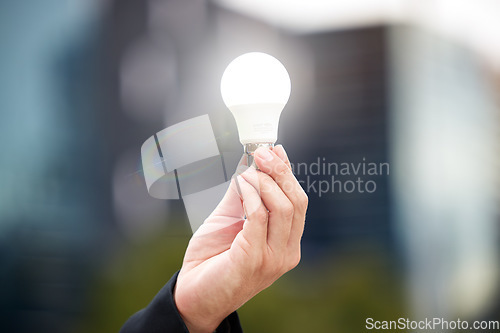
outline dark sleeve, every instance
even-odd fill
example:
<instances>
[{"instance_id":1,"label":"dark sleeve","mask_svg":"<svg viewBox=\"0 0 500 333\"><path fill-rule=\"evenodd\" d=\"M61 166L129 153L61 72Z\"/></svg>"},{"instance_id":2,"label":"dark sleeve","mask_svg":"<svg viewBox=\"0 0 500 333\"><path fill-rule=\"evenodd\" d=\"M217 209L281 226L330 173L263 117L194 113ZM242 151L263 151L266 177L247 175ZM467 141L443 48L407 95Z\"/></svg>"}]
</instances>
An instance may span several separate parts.
<instances>
[{"instance_id":1,"label":"dark sleeve","mask_svg":"<svg viewBox=\"0 0 500 333\"><path fill-rule=\"evenodd\" d=\"M141 310L128 319L119 332L121 333L189 333L176 307L173 297L173 290L177 279L178 271L159 292L147 307ZM237 313L233 312L221 323L215 332L226 333L243 333Z\"/></svg>"}]
</instances>

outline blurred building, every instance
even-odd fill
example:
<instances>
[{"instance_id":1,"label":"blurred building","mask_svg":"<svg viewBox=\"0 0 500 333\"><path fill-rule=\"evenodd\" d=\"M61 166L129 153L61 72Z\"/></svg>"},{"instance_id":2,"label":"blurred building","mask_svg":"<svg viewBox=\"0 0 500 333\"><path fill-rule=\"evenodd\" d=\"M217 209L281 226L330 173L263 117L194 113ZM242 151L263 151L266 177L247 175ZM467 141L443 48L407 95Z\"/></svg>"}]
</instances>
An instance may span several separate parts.
<instances>
[{"instance_id":1,"label":"blurred building","mask_svg":"<svg viewBox=\"0 0 500 333\"><path fill-rule=\"evenodd\" d=\"M0 140L4 154L0 161L0 330L8 332L68 332L80 322L82 314L91 307L95 279L122 249L143 246L160 234L185 239L191 234L182 201L153 199L147 193L140 165L140 147L146 139L167 126L208 113L221 152L241 153L235 122L220 98L220 78L228 62L242 53L259 50L276 56L288 68L292 82L292 96L282 115L279 138L296 166L303 162L309 172L295 172L304 185L316 181L309 191L310 204L303 241L303 268L316 275L344 260L358 266L379 265L382 270L394 268L405 272L407 315L482 318L498 302L498 176L499 114L498 87L493 87L491 77L498 77L496 29L490 14L499 4L481 2L472 9L464 2L381 1L377 6L361 0L345 6L320 1L298 7L297 1L286 4L280 1L124 0L114 1L52 0L37 4L8 0L0 3L0 111ZM313 163L389 164L388 174L362 175L377 184L374 193L330 189L319 195L317 182L332 179L355 182L359 176L310 171ZM385 258L384 264L370 261L375 254ZM108 318L126 318L130 313L110 314ZM474 24L462 24L466 11ZM309 281L299 279L306 290Z\"/></svg>"}]
</instances>

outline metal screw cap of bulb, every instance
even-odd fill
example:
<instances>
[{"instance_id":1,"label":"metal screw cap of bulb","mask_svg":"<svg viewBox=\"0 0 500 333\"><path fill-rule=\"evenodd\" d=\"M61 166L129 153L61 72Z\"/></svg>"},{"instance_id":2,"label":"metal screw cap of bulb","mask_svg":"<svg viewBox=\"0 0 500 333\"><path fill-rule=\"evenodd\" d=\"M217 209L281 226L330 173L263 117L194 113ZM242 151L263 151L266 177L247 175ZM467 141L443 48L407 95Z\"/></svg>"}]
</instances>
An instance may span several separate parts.
<instances>
[{"instance_id":1,"label":"metal screw cap of bulb","mask_svg":"<svg viewBox=\"0 0 500 333\"><path fill-rule=\"evenodd\" d=\"M254 152L260 147L268 148L269 149L273 147L274 147L274 143L268 142L264 142L266 143L249 143L244 145L244 152L247 156L247 165L250 166L254 166L258 171L259 169L255 163L254 158Z\"/></svg>"}]
</instances>

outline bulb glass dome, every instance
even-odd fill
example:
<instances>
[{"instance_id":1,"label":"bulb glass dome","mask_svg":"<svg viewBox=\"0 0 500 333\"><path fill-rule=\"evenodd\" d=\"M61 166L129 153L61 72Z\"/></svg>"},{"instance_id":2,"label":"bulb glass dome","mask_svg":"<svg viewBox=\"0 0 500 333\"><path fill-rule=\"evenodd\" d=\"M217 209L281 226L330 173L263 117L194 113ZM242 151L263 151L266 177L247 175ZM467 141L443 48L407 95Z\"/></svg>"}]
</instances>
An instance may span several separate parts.
<instances>
[{"instance_id":1,"label":"bulb glass dome","mask_svg":"<svg viewBox=\"0 0 500 333\"><path fill-rule=\"evenodd\" d=\"M265 143L271 144L276 143L279 118L281 113L289 98L291 90L291 84L289 75L282 63L268 54L257 52L242 54L230 63L223 74L221 82L221 91L224 102L235 118L238 128L241 143L245 145Z\"/></svg>"},{"instance_id":2,"label":"bulb glass dome","mask_svg":"<svg viewBox=\"0 0 500 333\"><path fill-rule=\"evenodd\" d=\"M243 54L231 62L226 69L222 77L221 84L221 91L224 102L229 107L236 105L242 105L266 103L277 103L285 105L289 99L291 88L290 78L287 71L280 61L268 54L257 52Z\"/></svg>"}]
</instances>

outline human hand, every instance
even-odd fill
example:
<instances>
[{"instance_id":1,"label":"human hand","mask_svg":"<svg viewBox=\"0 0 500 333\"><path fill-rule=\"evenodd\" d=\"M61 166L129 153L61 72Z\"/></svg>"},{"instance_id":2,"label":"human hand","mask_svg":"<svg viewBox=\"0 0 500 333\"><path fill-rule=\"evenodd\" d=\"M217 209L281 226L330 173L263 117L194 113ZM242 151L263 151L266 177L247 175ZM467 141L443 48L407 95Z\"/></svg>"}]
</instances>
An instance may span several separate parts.
<instances>
[{"instance_id":1,"label":"human hand","mask_svg":"<svg viewBox=\"0 0 500 333\"><path fill-rule=\"evenodd\" d=\"M255 160L260 172L251 167L233 178L228 190L219 205L192 237L187 248L181 270L178 277L174 293L175 302L179 312L190 332L213 332L222 320L299 263L301 254L300 246L308 200L307 196L292 173L290 163L282 146L277 146L272 149L259 148L255 153Z\"/></svg>"}]
</instances>

